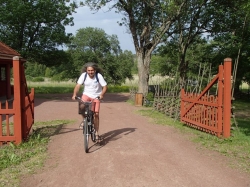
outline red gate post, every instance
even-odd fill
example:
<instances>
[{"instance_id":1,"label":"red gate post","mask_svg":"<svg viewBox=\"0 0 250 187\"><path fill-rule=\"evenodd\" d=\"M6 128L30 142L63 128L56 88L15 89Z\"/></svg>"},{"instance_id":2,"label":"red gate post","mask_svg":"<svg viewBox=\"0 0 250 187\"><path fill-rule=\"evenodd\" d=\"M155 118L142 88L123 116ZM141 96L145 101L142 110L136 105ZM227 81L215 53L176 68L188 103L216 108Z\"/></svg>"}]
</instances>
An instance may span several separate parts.
<instances>
[{"instance_id":1,"label":"red gate post","mask_svg":"<svg viewBox=\"0 0 250 187\"><path fill-rule=\"evenodd\" d=\"M223 122L223 136L226 138L230 137L231 119L231 70L232 60L231 58L227 58L225 59L224 60L224 105Z\"/></svg>"},{"instance_id":2,"label":"red gate post","mask_svg":"<svg viewBox=\"0 0 250 187\"><path fill-rule=\"evenodd\" d=\"M16 141L15 143L17 144L21 143L22 139L22 133L21 124L22 120L21 107L21 94L20 89L21 91L20 78L20 63L19 58L20 57L17 56L13 57L13 69L14 87L14 108L15 112L14 119L14 134Z\"/></svg>"},{"instance_id":3,"label":"red gate post","mask_svg":"<svg viewBox=\"0 0 250 187\"><path fill-rule=\"evenodd\" d=\"M218 116L217 120L218 118L217 125L218 125L217 128L218 130L217 135L218 137L221 136L222 130L222 122L223 114L222 110L223 102L223 65L221 65L219 66L219 70L218 75L219 73L218 82Z\"/></svg>"}]
</instances>

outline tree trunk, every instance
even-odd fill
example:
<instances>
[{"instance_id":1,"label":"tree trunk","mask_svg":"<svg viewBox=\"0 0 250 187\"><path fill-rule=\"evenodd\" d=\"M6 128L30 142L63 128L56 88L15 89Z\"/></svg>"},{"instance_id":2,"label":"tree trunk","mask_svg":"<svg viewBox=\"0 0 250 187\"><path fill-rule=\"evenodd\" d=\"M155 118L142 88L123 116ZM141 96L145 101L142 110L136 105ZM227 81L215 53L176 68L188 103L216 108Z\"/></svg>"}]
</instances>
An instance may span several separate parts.
<instances>
[{"instance_id":1,"label":"tree trunk","mask_svg":"<svg viewBox=\"0 0 250 187\"><path fill-rule=\"evenodd\" d=\"M138 76L139 77L138 86L138 93L143 93L143 95L145 95L149 92L148 91L149 73L151 57L151 53L149 52L145 54L144 52L138 51L136 52L137 58Z\"/></svg>"},{"instance_id":2,"label":"tree trunk","mask_svg":"<svg viewBox=\"0 0 250 187\"><path fill-rule=\"evenodd\" d=\"M185 84L185 81L187 78L188 62L189 61L185 61L185 54L181 54L180 57L179 71L180 75L180 82L182 86L181 86L182 88Z\"/></svg>"}]
</instances>

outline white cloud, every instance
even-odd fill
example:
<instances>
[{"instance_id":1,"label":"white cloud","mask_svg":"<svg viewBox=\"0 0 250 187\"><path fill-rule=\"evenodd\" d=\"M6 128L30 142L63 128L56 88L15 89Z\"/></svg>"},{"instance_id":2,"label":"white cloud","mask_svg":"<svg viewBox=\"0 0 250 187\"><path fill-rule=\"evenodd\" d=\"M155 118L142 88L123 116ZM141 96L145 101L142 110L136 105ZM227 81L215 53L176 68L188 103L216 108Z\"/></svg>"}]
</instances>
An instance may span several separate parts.
<instances>
[{"instance_id":1,"label":"white cloud","mask_svg":"<svg viewBox=\"0 0 250 187\"><path fill-rule=\"evenodd\" d=\"M89 27L100 28L104 30L108 35L113 35L113 34L117 35L120 43L120 45L123 51L125 50L129 50L135 53L135 51L131 35L127 32L127 28L124 27L126 26L119 26L117 22L121 20L122 16L118 14L113 11L105 11L101 10L97 13L93 13L88 7L81 7L77 9L77 13L73 13L74 21L74 26L68 26L66 27L66 31L67 33L71 33L75 35L77 30L81 28Z\"/></svg>"}]
</instances>

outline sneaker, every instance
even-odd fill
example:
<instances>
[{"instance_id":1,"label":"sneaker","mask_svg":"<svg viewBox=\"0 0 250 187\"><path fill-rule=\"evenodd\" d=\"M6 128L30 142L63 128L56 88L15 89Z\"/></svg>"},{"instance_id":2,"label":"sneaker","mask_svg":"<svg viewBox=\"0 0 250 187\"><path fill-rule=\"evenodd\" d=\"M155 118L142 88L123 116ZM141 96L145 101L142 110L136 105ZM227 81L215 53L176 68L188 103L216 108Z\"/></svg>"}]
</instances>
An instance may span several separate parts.
<instances>
[{"instance_id":1,"label":"sneaker","mask_svg":"<svg viewBox=\"0 0 250 187\"><path fill-rule=\"evenodd\" d=\"M83 125L84 127L83 122L79 125L79 129L83 130Z\"/></svg>"}]
</instances>

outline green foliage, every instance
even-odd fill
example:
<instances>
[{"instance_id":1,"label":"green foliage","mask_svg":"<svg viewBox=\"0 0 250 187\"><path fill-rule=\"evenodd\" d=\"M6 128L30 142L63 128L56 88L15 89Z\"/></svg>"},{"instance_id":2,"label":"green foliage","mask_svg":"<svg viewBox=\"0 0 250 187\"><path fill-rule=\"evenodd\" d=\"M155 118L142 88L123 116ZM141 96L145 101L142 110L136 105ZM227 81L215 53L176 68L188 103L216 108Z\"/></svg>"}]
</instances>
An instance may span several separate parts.
<instances>
[{"instance_id":1,"label":"green foliage","mask_svg":"<svg viewBox=\"0 0 250 187\"><path fill-rule=\"evenodd\" d=\"M148 88L148 84L151 59L151 55L153 51L158 44L163 41L162 38L165 33L172 33L176 29L171 27L174 22L179 19L181 12L186 9L186 1L132 1L117 1L115 2L107 0L100 1L96 0L85 0L85 5L90 7L91 11L92 10L98 11L105 6L109 6L113 8L119 14L123 15L122 19L118 22L120 26L121 25L125 25L129 30L131 34L136 52L138 71L140 81L139 82L138 88L140 92L147 93ZM189 25L188 23L185 25Z\"/></svg>"},{"instance_id":2,"label":"green foliage","mask_svg":"<svg viewBox=\"0 0 250 187\"><path fill-rule=\"evenodd\" d=\"M45 79L42 77L35 77L31 80L34 82L44 82Z\"/></svg>"},{"instance_id":3,"label":"green foliage","mask_svg":"<svg viewBox=\"0 0 250 187\"><path fill-rule=\"evenodd\" d=\"M72 72L67 74L69 76L73 79L78 78L81 72L80 72L83 65L88 62L94 62L98 64L102 68L103 72L102 73L109 85L110 84L116 84L118 85L124 83L126 78L132 78L131 70L134 64L134 60L132 52L128 51L123 52L120 48L118 39L116 35L110 36L106 34L104 30L96 28L89 27L83 28L78 30L75 37L72 37L72 41L69 47L68 53L72 56L72 67L70 68Z\"/></svg>"},{"instance_id":4,"label":"green foliage","mask_svg":"<svg viewBox=\"0 0 250 187\"><path fill-rule=\"evenodd\" d=\"M69 93L73 93L73 90L75 85L74 83L67 85L63 83L59 82L53 82L55 83L49 82L45 85L34 85L28 86L29 90L34 87L36 95L37 94L52 94ZM108 89L107 92L110 93L128 93L130 88L129 86L112 85L108 85Z\"/></svg>"},{"instance_id":5,"label":"green foliage","mask_svg":"<svg viewBox=\"0 0 250 187\"><path fill-rule=\"evenodd\" d=\"M102 64L106 64L103 66L102 66L104 70L104 74L105 78L108 83L109 84L116 85L120 85L123 83L125 83L126 78L131 79L132 77L131 68L132 70L133 64L133 56L131 52L129 51L124 51L126 52L121 52L120 55L115 57L116 56L109 55Z\"/></svg>"},{"instance_id":6,"label":"green foliage","mask_svg":"<svg viewBox=\"0 0 250 187\"><path fill-rule=\"evenodd\" d=\"M57 86L50 87L52 86L32 86L32 88L36 89L35 90L35 93L40 94L54 94L59 93L57 94L62 93L73 93L74 86L68 87L70 86L64 86L66 87L60 86L57 87ZM31 88L31 87L29 87L29 91Z\"/></svg>"},{"instance_id":7,"label":"green foliage","mask_svg":"<svg viewBox=\"0 0 250 187\"><path fill-rule=\"evenodd\" d=\"M52 76L51 81L58 81L56 82L64 81L68 80L68 74L66 73L68 73L66 70L60 73L56 74L55 74Z\"/></svg>"},{"instance_id":8,"label":"green foliage","mask_svg":"<svg viewBox=\"0 0 250 187\"><path fill-rule=\"evenodd\" d=\"M0 19L0 37L2 41L14 49L21 53L21 56L29 60L33 59L40 63L41 61L45 62L41 57L45 56L49 53L51 54L56 53L58 46L62 45L68 42L70 35L65 33L65 26L73 25L73 19L71 16L75 10L77 6L75 2L67 3L67 1L55 0L52 1L48 0L26 1L14 0L5 1L1 0L0 3L0 10L1 14Z\"/></svg>"},{"instance_id":9,"label":"green foliage","mask_svg":"<svg viewBox=\"0 0 250 187\"><path fill-rule=\"evenodd\" d=\"M116 85L112 86L113 85L109 86L108 87L108 91L106 92L111 93L129 93L129 86L122 86Z\"/></svg>"},{"instance_id":10,"label":"green foliage","mask_svg":"<svg viewBox=\"0 0 250 187\"><path fill-rule=\"evenodd\" d=\"M146 96L146 103L144 103L144 106L148 107L152 107L153 105L154 97L154 93L152 92L148 92L148 94Z\"/></svg>"},{"instance_id":11,"label":"green foliage","mask_svg":"<svg viewBox=\"0 0 250 187\"><path fill-rule=\"evenodd\" d=\"M33 77L29 75L25 74L27 75L25 75L26 81L32 81L33 79Z\"/></svg>"},{"instance_id":12,"label":"green foliage","mask_svg":"<svg viewBox=\"0 0 250 187\"><path fill-rule=\"evenodd\" d=\"M38 76L44 77L46 68L46 66L38 63L37 62L33 63L35 62L29 62L29 61L25 63L25 74L32 77L40 77Z\"/></svg>"},{"instance_id":13,"label":"green foliage","mask_svg":"<svg viewBox=\"0 0 250 187\"><path fill-rule=\"evenodd\" d=\"M23 143L19 146L14 145L16 144L11 143L10 145L0 149L0 171L2 171L4 169L13 165L17 165L25 161L26 161L32 157L45 151L46 151L46 147L43 145L47 144L48 140L47 138L40 138L42 137L38 134L33 134L30 138L28 142L24 143Z\"/></svg>"},{"instance_id":14,"label":"green foliage","mask_svg":"<svg viewBox=\"0 0 250 187\"><path fill-rule=\"evenodd\" d=\"M159 74L163 76L168 75L172 75L172 76L176 74L177 66L178 63L176 57L170 58L168 55L170 54L163 54L162 56L160 55L152 55L150 71L150 74L153 75Z\"/></svg>"},{"instance_id":15,"label":"green foliage","mask_svg":"<svg viewBox=\"0 0 250 187\"><path fill-rule=\"evenodd\" d=\"M250 73L249 75L250 69L250 57L249 59L250 52L249 54L250 48L249 44L250 38L250 25L248 22L243 28L243 24L236 29L235 36L230 33L226 33L222 35L216 36L210 46L213 50L213 58L212 60L216 63L213 63L213 67L219 64L221 59L221 62L225 57L229 57L233 59L233 63L232 67L235 67L235 65L238 61L236 81L236 90L237 88L238 90L242 80L244 79L245 82L250 82ZM241 17L242 20L245 17ZM244 35L242 35L242 32L244 32ZM219 51L214 49L220 49ZM236 19L240 19L240 16L239 18Z\"/></svg>"},{"instance_id":16,"label":"green foliage","mask_svg":"<svg viewBox=\"0 0 250 187\"><path fill-rule=\"evenodd\" d=\"M146 97L147 100L149 101L153 101L154 99L154 93L153 92L149 92Z\"/></svg>"},{"instance_id":17,"label":"green foliage","mask_svg":"<svg viewBox=\"0 0 250 187\"><path fill-rule=\"evenodd\" d=\"M51 69L47 67L46 68L45 73L45 77L52 77L53 73Z\"/></svg>"}]
</instances>

